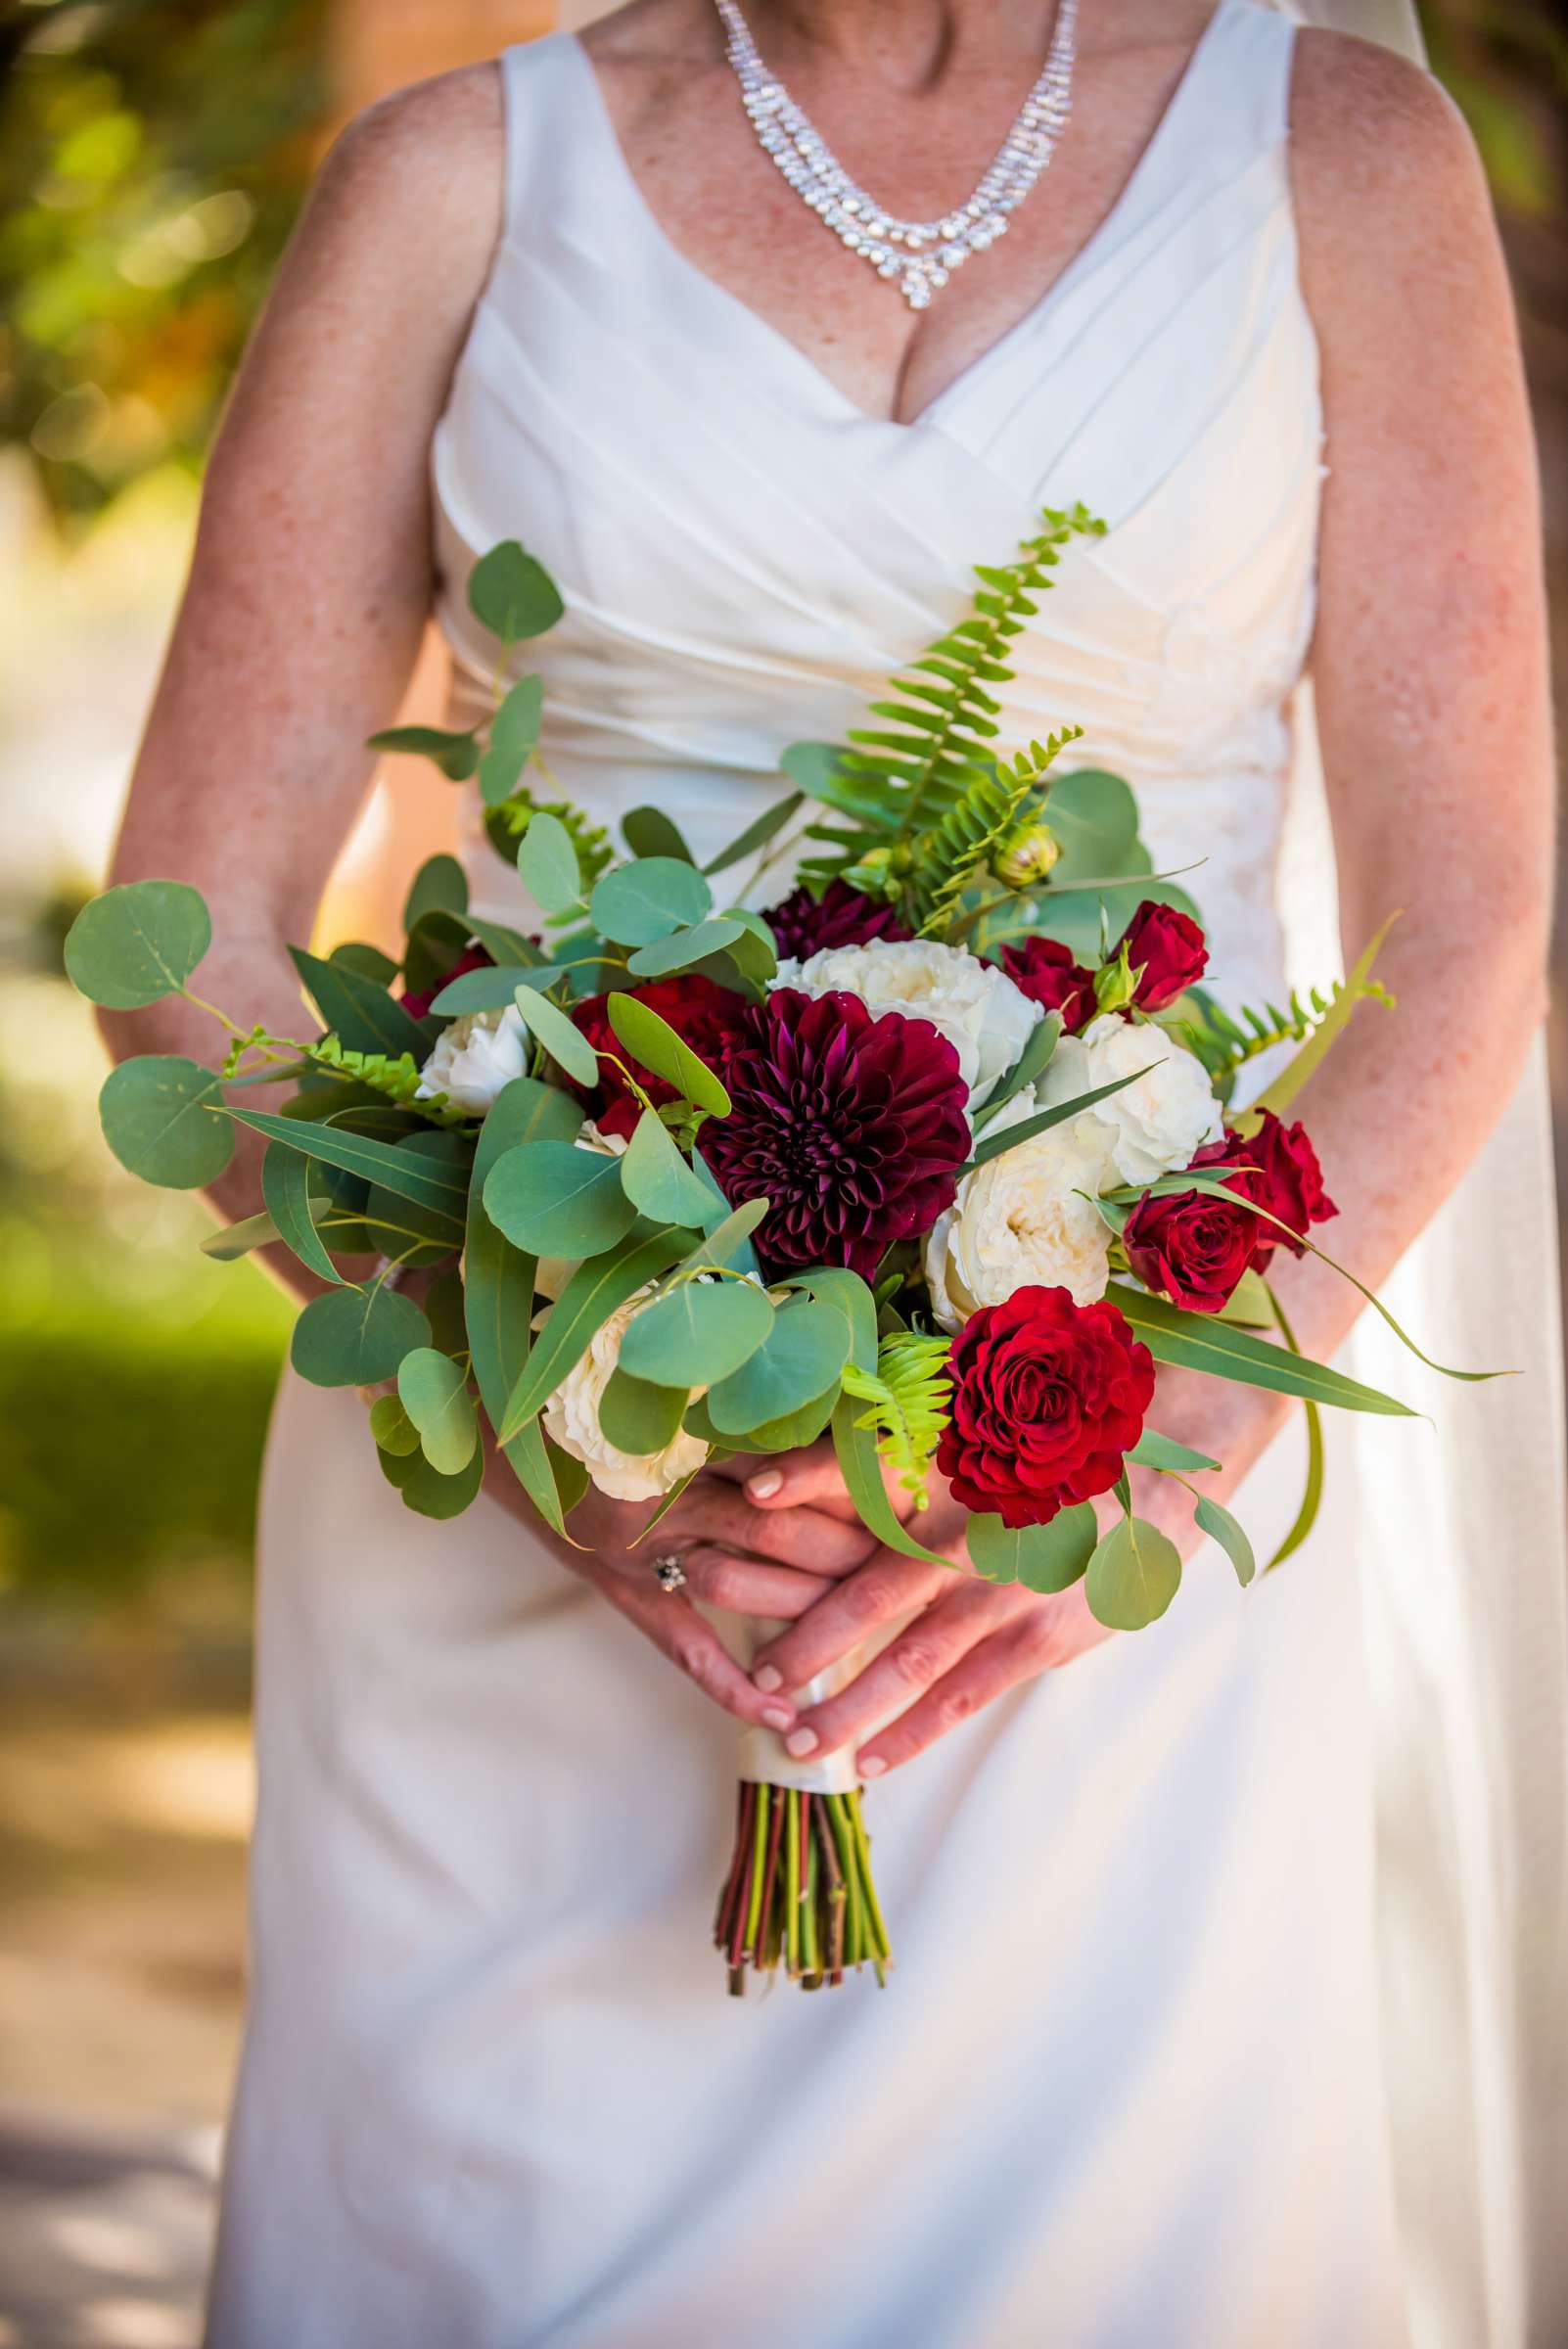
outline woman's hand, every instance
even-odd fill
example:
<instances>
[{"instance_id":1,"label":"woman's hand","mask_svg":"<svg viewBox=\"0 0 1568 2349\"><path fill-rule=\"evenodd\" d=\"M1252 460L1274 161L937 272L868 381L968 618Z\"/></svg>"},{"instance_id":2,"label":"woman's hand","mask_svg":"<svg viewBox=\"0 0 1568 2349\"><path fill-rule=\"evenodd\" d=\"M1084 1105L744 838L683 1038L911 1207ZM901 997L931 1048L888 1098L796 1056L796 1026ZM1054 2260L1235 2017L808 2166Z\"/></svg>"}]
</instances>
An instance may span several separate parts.
<instances>
[{"instance_id":1,"label":"woman's hand","mask_svg":"<svg viewBox=\"0 0 1568 2349\"><path fill-rule=\"evenodd\" d=\"M491 1447L485 1487L509 1511L526 1521L570 1570L590 1585L716 1704L740 1721L788 1733L798 1719L798 1707L776 1687L761 1688L729 1654L717 1633L690 1602L694 1599L738 1614L793 1621L830 1592L838 1576L850 1574L875 1552L878 1544L857 1519L786 1503L764 1511L750 1502L737 1480L700 1474L645 1541L641 1539L658 1504L616 1502L590 1487L570 1520L576 1547L542 1530L511 1468ZM678 1555L686 1578L685 1589L668 1592L655 1577L654 1560Z\"/></svg>"}]
</instances>

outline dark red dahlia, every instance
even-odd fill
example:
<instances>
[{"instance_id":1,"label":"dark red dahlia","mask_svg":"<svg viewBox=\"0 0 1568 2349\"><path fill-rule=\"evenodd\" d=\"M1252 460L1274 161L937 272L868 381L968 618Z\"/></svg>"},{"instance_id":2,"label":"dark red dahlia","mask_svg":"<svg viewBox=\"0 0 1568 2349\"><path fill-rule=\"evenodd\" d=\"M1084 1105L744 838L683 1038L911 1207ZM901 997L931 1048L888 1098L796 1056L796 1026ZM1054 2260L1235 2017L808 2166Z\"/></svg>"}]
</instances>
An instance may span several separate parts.
<instances>
[{"instance_id":1,"label":"dark red dahlia","mask_svg":"<svg viewBox=\"0 0 1568 2349\"><path fill-rule=\"evenodd\" d=\"M1118 1309L1106 1299L1079 1307L1065 1287L1027 1285L1001 1304L977 1310L954 1340L949 1365L953 1383L949 1421L940 1440L936 1464L957 1499L974 1512L998 1514L1009 1529L1047 1523L1062 1509L1108 1491L1122 1471L1124 1455L1137 1440L1155 1387L1153 1359Z\"/></svg>"},{"instance_id":2,"label":"dark red dahlia","mask_svg":"<svg viewBox=\"0 0 1568 2349\"><path fill-rule=\"evenodd\" d=\"M474 970L490 966L494 960L491 954L478 944L470 944L450 968L426 989L418 990L405 990L401 998L402 1007L413 1019L420 1020L429 1015L435 999L451 981Z\"/></svg>"},{"instance_id":3,"label":"dark red dahlia","mask_svg":"<svg viewBox=\"0 0 1568 2349\"><path fill-rule=\"evenodd\" d=\"M1132 971L1138 974L1133 1001L1146 1014L1166 1008L1200 978L1209 960L1205 936L1199 925L1177 908L1149 899L1138 907L1118 945L1126 948Z\"/></svg>"},{"instance_id":4,"label":"dark red dahlia","mask_svg":"<svg viewBox=\"0 0 1568 2349\"><path fill-rule=\"evenodd\" d=\"M1006 973L1025 995L1048 1011L1060 1013L1065 1033L1076 1034L1096 1011L1093 973L1077 964L1070 948L1059 941L1032 935L1020 944L1003 946L1001 959Z\"/></svg>"},{"instance_id":5,"label":"dark red dahlia","mask_svg":"<svg viewBox=\"0 0 1568 2349\"><path fill-rule=\"evenodd\" d=\"M676 1099L676 1088L630 1058L613 1031L608 1012L608 995L601 994L579 1002L571 1012L574 1023L601 1056L613 1053L615 1060L600 1058L600 1084L595 1090L576 1088L588 1114L605 1133L630 1137L643 1109L615 1061L625 1063L655 1108ZM745 1005L744 998L702 974L690 973L624 990L661 1017L707 1066L717 1072Z\"/></svg>"},{"instance_id":6,"label":"dark red dahlia","mask_svg":"<svg viewBox=\"0 0 1568 2349\"><path fill-rule=\"evenodd\" d=\"M1287 1127L1272 1111L1252 1113L1262 1121L1256 1133L1243 1135L1227 1129L1224 1139L1198 1151L1191 1166L1222 1173L1226 1166L1249 1170L1238 1174L1233 1185L1296 1234L1294 1238L1274 1224L1254 1217L1258 1234L1253 1258L1261 1269L1278 1245L1301 1257L1304 1253L1303 1238L1312 1224L1334 1218L1339 1211L1326 1192L1316 1152L1300 1121Z\"/></svg>"},{"instance_id":7,"label":"dark red dahlia","mask_svg":"<svg viewBox=\"0 0 1568 2349\"><path fill-rule=\"evenodd\" d=\"M780 958L805 959L818 950L882 941L906 942L912 934L897 919L894 906L873 898L840 879L834 879L820 898L804 884L763 914L775 938Z\"/></svg>"},{"instance_id":8,"label":"dark red dahlia","mask_svg":"<svg viewBox=\"0 0 1568 2349\"><path fill-rule=\"evenodd\" d=\"M731 1204L765 1195L773 1205L756 1244L770 1274L814 1265L845 1266L869 1277L892 1242L926 1233L954 1197L956 1169L969 1157L967 1092L955 1049L930 1023L890 1011L876 1018L859 997L843 991L816 997L784 987L748 1010L721 1072L733 1102L730 1115L704 1125L701 1148Z\"/></svg>"}]
</instances>

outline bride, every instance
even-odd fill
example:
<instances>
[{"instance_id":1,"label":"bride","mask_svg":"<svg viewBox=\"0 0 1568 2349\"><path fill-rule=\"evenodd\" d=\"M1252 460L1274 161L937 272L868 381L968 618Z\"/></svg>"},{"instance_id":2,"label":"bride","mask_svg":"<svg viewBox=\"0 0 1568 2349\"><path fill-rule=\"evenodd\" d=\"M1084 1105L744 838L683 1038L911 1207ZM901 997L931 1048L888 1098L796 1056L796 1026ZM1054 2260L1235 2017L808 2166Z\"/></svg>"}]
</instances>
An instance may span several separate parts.
<instances>
[{"instance_id":1,"label":"bride","mask_svg":"<svg viewBox=\"0 0 1568 2349\"><path fill-rule=\"evenodd\" d=\"M1085 760L1130 776L1161 867L1190 865L1233 994L1277 995L1288 954L1323 952L1331 843L1346 944L1404 908L1382 966L1400 1010L1360 1014L1305 1105L1340 1208L1336 1251L1368 1282L1397 1277L1423 1341L1523 1378L1438 1396L1394 1378L1431 1418L1338 1441L1326 1513L1307 1551L1243 1596L1211 1547L1156 1632L1108 1639L1083 1607L871 1555L819 1456L697 1485L669 1523L696 1597L789 1623L751 1678L626 1544L628 1511L595 1500L590 1552L552 1551L510 1484L455 1526L410 1518L371 1466L354 1396L285 1384L263 1496L253 1992L212 2308L215 2349L650 2349L742 2338L756 2349L1374 2349L1408 2339L1465 2349L1568 2338L1560 2225L1562 1846L1560 1506L1550 1230L1529 1055L1543 1007L1551 793L1535 482L1514 325L1478 167L1453 113L1407 58L1243 0L638 0L604 21L399 94L339 142L280 280L214 451L193 575L137 776L115 878L182 874L214 904L223 994L287 1032L296 1004L282 941L305 936L434 603L451 643L459 712L477 712L488 664L462 593L477 555L517 534L563 583L568 617L542 644L551 768L602 823L657 800L704 854L767 801L785 742L836 734L963 606L972 563L1007 559L1043 502L1103 515L1019 646L1004 741L1083 721ZM777 1728L800 1755L857 1747L900 1947L893 1988L726 2004L701 1944L725 1839L727 1715ZM906 243L867 261L774 165L764 90L780 84L890 217L931 218L976 186L1042 69L1055 93L1055 152L1016 143L1007 234L928 268ZM1303 1431L1266 1396L1164 1372L1158 1423L1247 1472L1243 1511L1262 1536L1290 1522ZM1304 1263L1285 1291L1306 1350L1323 1359L1349 1339L1348 1288ZM909 1628L838 1697L805 1702L810 1677L896 1615ZM179 1004L123 1023L123 1048L187 1049ZM1348 0L1336 21L1381 32L1399 10ZM221 1204L250 1212L255 1167L237 1161Z\"/></svg>"}]
</instances>

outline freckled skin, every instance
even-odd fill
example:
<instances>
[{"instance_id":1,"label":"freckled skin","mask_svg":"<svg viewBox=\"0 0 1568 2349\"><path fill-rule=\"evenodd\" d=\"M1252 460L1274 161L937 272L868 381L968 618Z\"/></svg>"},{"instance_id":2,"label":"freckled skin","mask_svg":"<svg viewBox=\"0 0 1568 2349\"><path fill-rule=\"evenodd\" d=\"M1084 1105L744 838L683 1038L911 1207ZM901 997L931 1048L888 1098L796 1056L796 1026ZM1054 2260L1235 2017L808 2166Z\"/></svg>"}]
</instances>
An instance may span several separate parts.
<instances>
[{"instance_id":1,"label":"freckled skin","mask_svg":"<svg viewBox=\"0 0 1568 2349\"><path fill-rule=\"evenodd\" d=\"M1334 1251L1368 1281L1381 1279L1453 1184L1507 1101L1544 1001L1552 778L1537 485L1512 309L1478 165L1456 115L1433 84L1403 61L1340 35L1305 33L1297 45L1291 149L1304 290L1320 341L1328 443L1314 669L1349 948L1404 907L1380 967L1401 1013L1359 1020L1299 1103L1342 1212ZM299 1002L282 943L302 938L370 777L362 740L395 709L431 608L428 445L499 230L503 133L497 74L482 66L402 92L354 123L333 152L241 375L212 462L193 573L146 736L114 877L178 873L206 892L220 944L202 976L209 995L286 1029ZM707 0L638 0L587 35L611 115L647 203L687 258L761 313L871 415L912 418L1025 313L1084 244L1127 181L1210 13L1198 0L1101 0L1084 12L1074 117L1053 165L997 248L969 264L921 318L804 213L745 125ZM753 0L759 43L856 176L902 213L932 213L969 193L1005 131L1048 39L1049 0ZM890 1657L819 1726L825 1741L851 1736L901 1671L914 1707L866 1752L896 1763L1023 1676L1067 1660L1101 1635L1076 1592L1044 1602L879 1558L822 1590L819 1537L773 1526L774 1553L806 1567L793 1608L777 1565L752 1586L704 1480L666 1523L720 1544L692 1580L722 1575L729 1601L803 1620L779 1651L792 1685L859 1635L871 1604L925 1605L913 1636L926 1680ZM694 1615L615 1570L625 1513L586 1504L605 1558L571 1561L727 1707L757 1719L757 1698L703 1646ZM1242 1389L1161 1374L1156 1423L1227 1462L1210 1489L1230 1492L1290 1406ZM1354 1318L1355 1293L1312 1262L1287 1267L1282 1291L1308 1352L1328 1356ZM115 1050L211 1050L208 1025L183 1005L106 1021ZM844 1511L831 1467L803 1454L765 1509ZM243 1148L216 1197L231 1217L256 1206L256 1156ZM920 1528L931 1546L958 1545L939 1506Z\"/></svg>"}]
</instances>

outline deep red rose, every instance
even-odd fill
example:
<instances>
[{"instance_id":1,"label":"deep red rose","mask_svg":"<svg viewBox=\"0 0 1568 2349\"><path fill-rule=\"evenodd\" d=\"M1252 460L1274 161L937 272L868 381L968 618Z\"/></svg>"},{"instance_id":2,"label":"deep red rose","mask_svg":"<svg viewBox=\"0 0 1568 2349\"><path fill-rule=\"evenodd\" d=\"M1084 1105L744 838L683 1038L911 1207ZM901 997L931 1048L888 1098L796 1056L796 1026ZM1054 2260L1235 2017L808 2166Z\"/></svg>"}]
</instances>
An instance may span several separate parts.
<instances>
[{"instance_id":1,"label":"deep red rose","mask_svg":"<svg viewBox=\"0 0 1568 2349\"><path fill-rule=\"evenodd\" d=\"M774 1273L813 1265L846 1266L869 1277L893 1241L925 1234L955 1196L956 1170L968 1157L967 1090L954 1047L928 1022L889 1011L877 1018L857 995L835 991L816 998L780 987L760 1005L748 1006L721 1072L733 1105L728 1118L709 1120L701 1133L704 1154L731 1205L766 1195L772 1208L755 1242L764 1267Z\"/></svg>"},{"instance_id":2,"label":"deep red rose","mask_svg":"<svg viewBox=\"0 0 1568 2349\"><path fill-rule=\"evenodd\" d=\"M897 918L894 906L863 894L841 879L834 879L820 898L803 884L763 915L773 933L780 957L804 960L816 951L879 941L906 942L912 934Z\"/></svg>"},{"instance_id":3,"label":"deep red rose","mask_svg":"<svg viewBox=\"0 0 1568 2349\"><path fill-rule=\"evenodd\" d=\"M401 998L401 1005L413 1019L422 1020L430 1014L435 998L453 980L474 970L490 966L494 959L486 950L475 944L467 947L450 968L427 989L413 991L405 990Z\"/></svg>"},{"instance_id":4,"label":"deep red rose","mask_svg":"<svg viewBox=\"0 0 1568 2349\"><path fill-rule=\"evenodd\" d=\"M1076 963L1070 948L1056 940L1032 935L1020 945L1007 945L1002 948L1002 966L1021 991L1043 1009L1060 1013L1065 1033L1076 1034L1095 1013L1093 973Z\"/></svg>"},{"instance_id":5,"label":"deep red rose","mask_svg":"<svg viewBox=\"0 0 1568 2349\"><path fill-rule=\"evenodd\" d=\"M1048 1522L1062 1509L1109 1490L1122 1471L1125 1452L1137 1441L1154 1389L1153 1358L1108 1299L1078 1307L1067 1288L1033 1286L1019 1288L1007 1302L976 1311L953 1343L951 1418L941 1439L936 1461L956 1498L977 1513L996 1513L1010 1529Z\"/></svg>"},{"instance_id":6,"label":"deep red rose","mask_svg":"<svg viewBox=\"0 0 1568 2349\"><path fill-rule=\"evenodd\" d=\"M1312 1224L1334 1218L1339 1211L1327 1194L1315 1150L1300 1121L1287 1127L1274 1112L1257 1111L1263 1122L1257 1133L1245 1136L1227 1130L1224 1139L1198 1152L1191 1165L1212 1170L1231 1166L1249 1171L1239 1174L1234 1185L1297 1235L1305 1235ZM1278 1245L1299 1257L1304 1254L1303 1237L1290 1238L1275 1225L1254 1217L1258 1234L1253 1258L1261 1269Z\"/></svg>"},{"instance_id":7,"label":"deep red rose","mask_svg":"<svg viewBox=\"0 0 1568 2349\"><path fill-rule=\"evenodd\" d=\"M1139 1280L1176 1305L1197 1313L1222 1311L1258 1254L1258 1235L1268 1228L1245 1205L1194 1190L1169 1196L1145 1196L1130 1216L1123 1234L1130 1267Z\"/></svg>"},{"instance_id":8,"label":"deep red rose","mask_svg":"<svg viewBox=\"0 0 1568 2349\"><path fill-rule=\"evenodd\" d=\"M690 973L624 990L664 1020L707 1066L718 1072L730 1039L746 1007L744 999L702 974ZM584 999L572 1009L573 1022L598 1053L610 1053L628 1066L655 1108L676 1099L676 1087L633 1061L611 1028L607 994ZM642 1104L630 1090L620 1067L601 1057L599 1086L591 1090L576 1088L587 1112L604 1133L629 1137L641 1117Z\"/></svg>"},{"instance_id":9,"label":"deep red rose","mask_svg":"<svg viewBox=\"0 0 1568 2349\"><path fill-rule=\"evenodd\" d=\"M1140 904L1118 944L1126 947L1131 968L1138 976L1133 1000L1139 1009L1149 1014L1166 1008L1201 977L1209 957L1204 933L1195 921L1172 906L1151 900Z\"/></svg>"}]
</instances>

